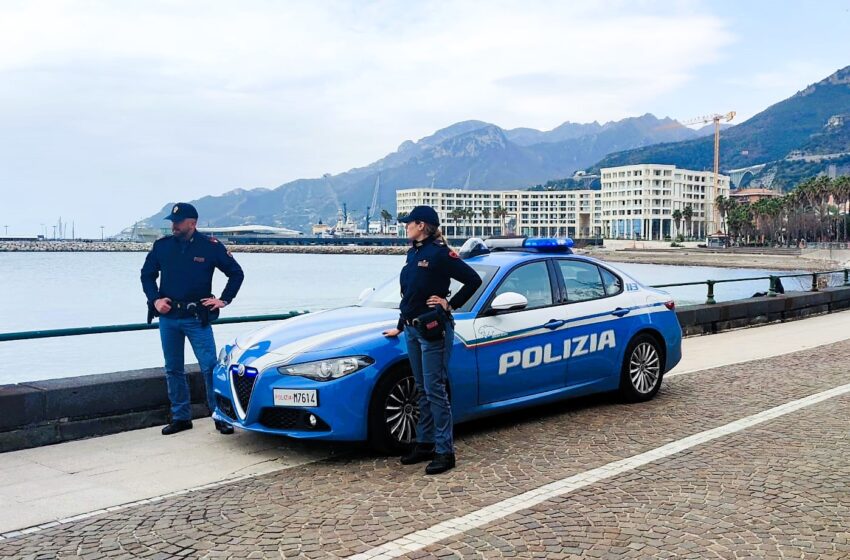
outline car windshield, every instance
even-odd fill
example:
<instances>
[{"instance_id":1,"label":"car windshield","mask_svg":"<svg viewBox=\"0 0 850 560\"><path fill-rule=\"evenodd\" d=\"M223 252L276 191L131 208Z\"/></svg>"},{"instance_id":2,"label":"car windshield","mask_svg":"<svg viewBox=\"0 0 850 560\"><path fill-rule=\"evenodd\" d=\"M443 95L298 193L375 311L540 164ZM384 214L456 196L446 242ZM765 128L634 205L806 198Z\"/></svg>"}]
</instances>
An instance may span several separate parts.
<instances>
[{"instance_id":1,"label":"car windshield","mask_svg":"<svg viewBox=\"0 0 850 560\"><path fill-rule=\"evenodd\" d=\"M367 297L357 305L364 307L372 307L398 309L401 297L398 275L388 280L377 288ZM485 265L474 263L469 263L482 279L482 284L475 293L458 311L463 312L470 311L490 281L498 270L498 266ZM450 294L455 294L462 284L452 279L450 286Z\"/></svg>"}]
</instances>

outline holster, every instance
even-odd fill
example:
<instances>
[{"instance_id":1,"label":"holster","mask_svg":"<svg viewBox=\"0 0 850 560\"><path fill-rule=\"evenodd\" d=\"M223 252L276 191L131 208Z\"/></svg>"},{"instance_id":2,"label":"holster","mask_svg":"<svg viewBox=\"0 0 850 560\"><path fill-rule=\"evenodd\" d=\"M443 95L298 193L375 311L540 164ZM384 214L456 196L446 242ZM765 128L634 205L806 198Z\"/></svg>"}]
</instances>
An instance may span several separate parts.
<instances>
[{"instance_id":1,"label":"holster","mask_svg":"<svg viewBox=\"0 0 850 560\"><path fill-rule=\"evenodd\" d=\"M147 324L151 324L154 318L160 316L159 312L155 308L154 304L149 302L147 305Z\"/></svg>"},{"instance_id":2,"label":"holster","mask_svg":"<svg viewBox=\"0 0 850 560\"><path fill-rule=\"evenodd\" d=\"M413 325L424 339L430 341L435 341L445 337L445 326L449 318L446 312L442 307L438 305L433 309L419 316L412 321Z\"/></svg>"},{"instance_id":3,"label":"holster","mask_svg":"<svg viewBox=\"0 0 850 560\"><path fill-rule=\"evenodd\" d=\"M218 318L221 310L217 309L212 311L207 307L199 302L194 309L195 315L200 321L201 325L205 327Z\"/></svg>"}]
</instances>

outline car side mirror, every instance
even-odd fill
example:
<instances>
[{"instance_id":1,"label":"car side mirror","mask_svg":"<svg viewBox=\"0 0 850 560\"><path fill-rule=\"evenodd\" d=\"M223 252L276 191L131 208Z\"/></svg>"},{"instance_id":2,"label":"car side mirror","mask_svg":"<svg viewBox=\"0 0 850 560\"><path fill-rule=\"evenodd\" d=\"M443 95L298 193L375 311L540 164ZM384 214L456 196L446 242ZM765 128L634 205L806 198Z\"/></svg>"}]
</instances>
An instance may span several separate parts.
<instances>
[{"instance_id":1,"label":"car side mirror","mask_svg":"<svg viewBox=\"0 0 850 560\"><path fill-rule=\"evenodd\" d=\"M358 304L361 303L372 294L375 290L375 288L367 288L363 290L362 290L358 297Z\"/></svg>"},{"instance_id":2,"label":"car side mirror","mask_svg":"<svg viewBox=\"0 0 850 560\"><path fill-rule=\"evenodd\" d=\"M523 309L527 307L528 301L526 297L521 294L514 292L506 292L497 296L493 301L490 307L496 311L506 311Z\"/></svg>"}]
</instances>

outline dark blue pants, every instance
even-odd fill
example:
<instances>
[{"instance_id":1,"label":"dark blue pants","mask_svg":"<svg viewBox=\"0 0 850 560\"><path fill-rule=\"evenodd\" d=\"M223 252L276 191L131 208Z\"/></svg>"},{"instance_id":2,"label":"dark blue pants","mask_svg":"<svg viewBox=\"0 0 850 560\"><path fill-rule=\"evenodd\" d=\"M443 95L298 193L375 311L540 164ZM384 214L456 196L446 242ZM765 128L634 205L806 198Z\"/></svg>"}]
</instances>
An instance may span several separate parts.
<instances>
[{"instance_id":1,"label":"dark blue pants","mask_svg":"<svg viewBox=\"0 0 850 560\"><path fill-rule=\"evenodd\" d=\"M185 340L188 338L198 362L205 385L207 400L211 412L215 410L216 405L212 377L217 360L216 347L211 325L202 326L198 318L170 318L162 315L159 319L159 329L165 362L165 368L168 394L171 405L172 421L191 420L192 416L191 411L189 382L185 372L184 354Z\"/></svg>"},{"instance_id":2,"label":"dark blue pants","mask_svg":"<svg viewBox=\"0 0 850 560\"><path fill-rule=\"evenodd\" d=\"M450 403L447 392L448 374L448 365L454 341L453 323L449 322L446 326L446 334L444 339L433 341L424 340L415 327L406 326L405 331L409 358L418 393L418 401L420 414L416 433L418 443L434 443L436 452L442 454L454 453L453 442L453 422Z\"/></svg>"}]
</instances>

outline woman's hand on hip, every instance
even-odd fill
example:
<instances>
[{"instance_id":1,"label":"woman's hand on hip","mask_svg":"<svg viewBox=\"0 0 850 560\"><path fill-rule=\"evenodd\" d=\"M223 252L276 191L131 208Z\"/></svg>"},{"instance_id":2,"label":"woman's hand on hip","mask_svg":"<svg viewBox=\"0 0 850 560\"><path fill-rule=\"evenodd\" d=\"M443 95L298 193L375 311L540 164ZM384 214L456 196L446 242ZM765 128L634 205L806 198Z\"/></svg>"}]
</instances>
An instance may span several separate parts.
<instances>
[{"instance_id":1,"label":"woman's hand on hip","mask_svg":"<svg viewBox=\"0 0 850 560\"><path fill-rule=\"evenodd\" d=\"M449 307L448 301L445 299L435 295L433 295L427 300L426 304L430 306L437 306L437 305L441 306L444 310L448 311Z\"/></svg>"},{"instance_id":2,"label":"woman's hand on hip","mask_svg":"<svg viewBox=\"0 0 850 560\"><path fill-rule=\"evenodd\" d=\"M396 328L394 328L383 332L382 334L386 337L396 337L400 335L402 331Z\"/></svg>"}]
</instances>

